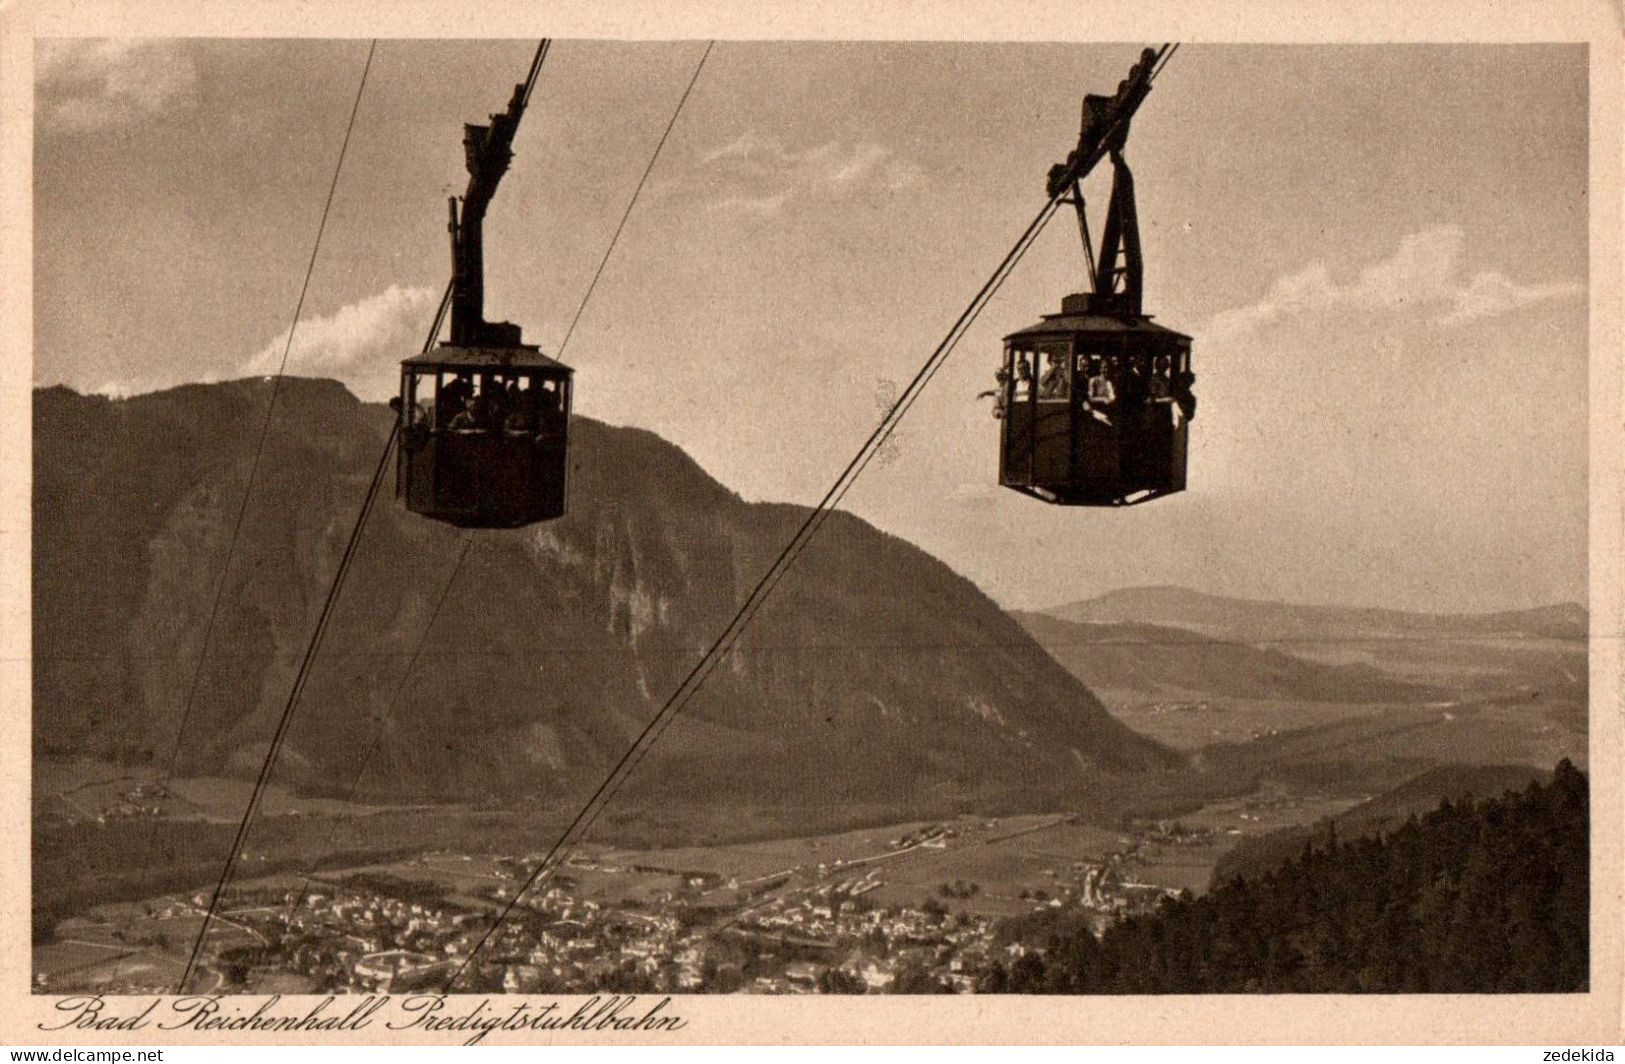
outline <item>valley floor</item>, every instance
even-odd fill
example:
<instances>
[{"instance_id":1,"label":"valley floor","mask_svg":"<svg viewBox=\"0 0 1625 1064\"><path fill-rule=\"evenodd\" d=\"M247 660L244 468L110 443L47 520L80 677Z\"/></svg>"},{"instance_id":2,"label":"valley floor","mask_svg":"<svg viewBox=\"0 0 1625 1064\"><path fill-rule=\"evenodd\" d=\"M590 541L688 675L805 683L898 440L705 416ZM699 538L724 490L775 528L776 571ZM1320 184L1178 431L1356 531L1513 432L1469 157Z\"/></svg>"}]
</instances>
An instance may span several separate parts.
<instances>
[{"instance_id":1,"label":"valley floor","mask_svg":"<svg viewBox=\"0 0 1625 1064\"><path fill-rule=\"evenodd\" d=\"M1103 926L1182 890L1203 890L1218 859L1239 841L1341 811L1353 802L1270 785L1247 797L1215 802L1177 820L1137 821L1108 828L1065 813L959 818L772 841L653 850L586 847L524 897L523 914L472 970L495 989L593 989L605 983L689 990L811 990L816 979L856 979L872 990L922 976L968 990L968 972L1025 947L1000 940L1000 920L1034 912L1082 914ZM538 854L436 852L306 876L281 874L239 880L209 938L202 988L250 991L378 988L446 975L540 859ZM36 988L44 992L172 990L196 935L209 884L195 888L93 909L58 925L50 941L35 949Z\"/></svg>"}]
</instances>

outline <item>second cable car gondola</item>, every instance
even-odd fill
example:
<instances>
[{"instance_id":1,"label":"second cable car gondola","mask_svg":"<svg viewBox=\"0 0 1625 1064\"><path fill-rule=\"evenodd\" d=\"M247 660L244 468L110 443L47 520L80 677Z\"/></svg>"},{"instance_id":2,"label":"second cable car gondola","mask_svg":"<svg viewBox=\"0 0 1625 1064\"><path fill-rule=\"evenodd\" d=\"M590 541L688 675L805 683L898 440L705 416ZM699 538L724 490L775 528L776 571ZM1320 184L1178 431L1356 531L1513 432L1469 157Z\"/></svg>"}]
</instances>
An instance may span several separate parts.
<instances>
[{"instance_id":1,"label":"second cable car gondola","mask_svg":"<svg viewBox=\"0 0 1625 1064\"><path fill-rule=\"evenodd\" d=\"M490 125L464 125L465 158L470 177L464 197L450 200L450 230L453 262L450 340L401 364L401 394L392 402L401 417L401 443L397 468L397 494L411 512L464 527L516 527L564 515L572 370L523 341L519 325L485 321L483 314L483 221L491 199L512 158L512 141L526 103L526 86L518 84L506 111L491 116Z\"/></svg>"},{"instance_id":2,"label":"second cable car gondola","mask_svg":"<svg viewBox=\"0 0 1625 1064\"><path fill-rule=\"evenodd\" d=\"M1049 197L1076 207L1092 290L1063 297L1061 312L1007 336L995 394L995 415L1001 419L1000 484L1056 505L1121 506L1145 501L1185 489L1188 425L1195 412L1190 337L1154 323L1141 307L1143 267L1132 176L1121 154L1132 116L1149 91L1159 52L1147 49L1113 97L1086 96L1078 148L1049 174ZM1092 245L1081 186L1084 178L1106 156L1113 165L1112 189L1098 255Z\"/></svg>"}]
</instances>

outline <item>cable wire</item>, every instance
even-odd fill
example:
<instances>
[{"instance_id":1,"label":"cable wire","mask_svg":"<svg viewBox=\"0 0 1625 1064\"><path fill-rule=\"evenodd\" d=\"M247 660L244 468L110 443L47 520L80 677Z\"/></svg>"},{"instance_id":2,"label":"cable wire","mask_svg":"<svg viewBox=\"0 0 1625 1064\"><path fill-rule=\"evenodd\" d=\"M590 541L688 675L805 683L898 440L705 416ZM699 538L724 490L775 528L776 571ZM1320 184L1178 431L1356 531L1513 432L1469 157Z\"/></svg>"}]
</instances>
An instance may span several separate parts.
<instances>
[{"instance_id":1,"label":"cable wire","mask_svg":"<svg viewBox=\"0 0 1625 1064\"><path fill-rule=\"evenodd\" d=\"M407 411L400 411L390 432L301 664L224 864L195 939L179 986L181 993L190 982L222 898L234 878L235 866L258 810L318 652L380 488ZM520 93L521 117L550 48L551 39L540 40ZM451 303L456 279L448 283L422 351L427 354L438 337ZM375 40L368 56L368 67L377 44Z\"/></svg>"},{"instance_id":2,"label":"cable wire","mask_svg":"<svg viewBox=\"0 0 1625 1064\"><path fill-rule=\"evenodd\" d=\"M1058 195L1045 204L951 328L834 483L808 515L725 628L624 753L539 864L445 983L450 990L457 982L535 884L560 862L573 838L584 833L638 764L732 646L823 522L828 510L844 495L957 344L962 335L1057 210Z\"/></svg>"},{"instance_id":3,"label":"cable wire","mask_svg":"<svg viewBox=\"0 0 1625 1064\"><path fill-rule=\"evenodd\" d=\"M216 587L205 628L202 648L190 681L174 750L171 755L168 770L172 772L189 720L209 646L255 481L261 464L293 341L301 316L344 161L377 42L374 40L369 48L331 183L327 194L282 356L272 386L241 501L233 524L221 577Z\"/></svg>"},{"instance_id":4,"label":"cable wire","mask_svg":"<svg viewBox=\"0 0 1625 1064\"><path fill-rule=\"evenodd\" d=\"M551 47L552 39L542 39L539 43L528 72L521 97L521 107L526 108L543 64Z\"/></svg>"},{"instance_id":5,"label":"cable wire","mask_svg":"<svg viewBox=\"0 0 1625 1064\"><path fill-rule=\"evenodd\" d=\"M234 518L225 556L204 628L202 643L189 682L173 745L165 764L162 779L166 786L173 778L191 719L202 674L209 657L209 650L251 498L262 462L297 328L300 322L346 157L378 42L374 38L370 43L346 125L330 185L327 191L282 354L272 384L239 506ZM143 855L141 878L146 878L160 825L155 821Z\"/></svg>"},{"instance_id":6,"label":"cable wire","mask_svg":"<svg viewBox=\"0 0 1625 1064\"><path fill-rule=\"evenodd\" d=\"M474 540L473 532L466 532L463 537L461 548L438 598L435 602L408 661L402 670L399 682L384 709L377 717L372 741L360 760L348 791L343 801L347 804L353 801L373 758L381 746L385 727L407 685L418 662L423 649L462 569ZM320 871L320 866L331 854L324 854L313 861L287 911L289 917L301 907L312 883Z\"/></svg>"},{"instance_id":7,"label":"cable wire","mask_svg":"<svg viewBox=\"0 0 1625 1064\"><path fill-rule=\"evenodd\" d=\"M752 591L729 624L624 753L560 837L445 983L450 991L540 878L567 858L572 836L583 836L672 721L703 684L719 660L734 647L740 635L823 524L828 514L843 498L949 356L967 330L1053 216L1064 194L1064 189L1052 195L884 417ZM1158 54L1164 66L1173 49L1165 44ZM1120 118L1107 131L1107 136L1124 120ZM1153 70L1150 81L1162 70L1160 65Z\"/></svg>"},{"instance_id":8,"label":"cable wire","mask_svg":"<svg viewBox=\"0 0 1625 1064\"><path fill-rule=\"evenodd\" d=\"M351 136L377 42L372 40L347 125L333 177L327 194L282 356L274 378L271 393L261 427L243 496L234 522L222 573L205 627L203 646L189 686L176 745L177 752L195 700L195 696L232 562L268 436L295 334L300 320Z\"/></svg>"},{"instance_id":9,"label":"cable wire","mask_svg":"<svg viewBox=\"0 0 1625 1064\"><path fill-rule=\"evenodd\" d=\"M257 813L310 672L326 633L329 622L384 477L390 457L399 437L406 411L400 411L392 427L322 609L266 755L191 950L179 987L182 992L191 980L222 896L234 877L235 866ZM551 39L540 40L520 93L522 116L551 45ZM448 282L423 350L426 355L439 335L452 299L455 280ZM347 148L360 98L359 89L344 141ZM374 39L368 53L367 70L377 45ZM324 208L323 227L328 213ZM302 308L304 293L302 288L300 303ZM327 207L331 207L331 189Z\"/></svg>"},{"instance_id":10,"label":"cable wire","mask_svg":"<svg viewBox=\"0 0 1625 1064\"><path fill-rule=\"evenodd\" d=\"M557 357L562 360L563 354L600 279L644 187L694 87L715 44L714 40L708 43L664 131L657 144L602 257L559 347Z\"/></svg>"},{"instance_id":11,"label":"cable wire","mask_svg":"<svg viewBox=\"0 0 1625 1064\"><path fill-rule=\"evenodd\" d=\"M399 437L403 414L395 419L375 469L345 548L261 767L189 954L188 961L177 991L183 993L190 982L222 898L234 878L235 867L261 804L282 745L286 738L298 704L326 633L345 580L349 571ZM452 286L448 284L425 347L426 352L438 335L451 301Z\"/></svg>"},{"instance_id":12,"label":"cable wire","mask_svg":"<svg viewBox=\"0 0 1625 1064\"><path fill-rule=\"evenodd\" d=\"M722 633L619 760L541 862L449 978L447 988L453 987L524 897L572 841L590 827L671 722L699 690L719 660L730 651L781 580L944 363L975 319L1053 216L1063 194L1057 193L1048 200L873 432L780 553ZM189 983L222 896L229 884L250 825L254 818L337 599L400 432L403 415L395 421L290 696L195 941L180 985L182 990ZM655 163L713 47L710 42L638 184L560 347L561 354L572 334ZM521 99L527 101L549 45L545 39L537 50ZM437 334L453 290L449 285L428 344ZM467 541L457 567L467 554Z\"/></svg>"}]
</instances>

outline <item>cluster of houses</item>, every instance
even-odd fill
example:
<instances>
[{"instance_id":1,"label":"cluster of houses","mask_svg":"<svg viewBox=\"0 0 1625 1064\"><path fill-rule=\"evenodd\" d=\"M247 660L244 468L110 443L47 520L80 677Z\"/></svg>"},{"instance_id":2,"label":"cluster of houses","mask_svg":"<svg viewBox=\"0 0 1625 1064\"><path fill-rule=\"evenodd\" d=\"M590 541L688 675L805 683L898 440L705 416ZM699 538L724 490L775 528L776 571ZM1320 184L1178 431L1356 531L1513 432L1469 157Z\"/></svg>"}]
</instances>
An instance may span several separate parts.
<instances>
[{"instance_id":1,"label":"cluster of houses","mask_svg":"<svg viewBox=\"0 0 1625 1064\"><path fill-rule=\"evenodd\" d=\"M951 839L958 836L957 829L944 825L929 825L890 840L890 848L894 850L910 849L917 846L935 849L945 849Z\"/></svg>"},{"instance_id":2,"label":"cluster of houses","mask_svg":"<svg viewBox=\"0 0 1625 1064\"><path fill-rule=\"evenodd\" d=\"M492 908L521 901L468 969L486 991L561 993L613 990L802 992L914 990L924 986L970 992L979 974L997 961L1008 963L1025 951L1021 943L996 944L996 920L967 911L952 912L936 897L917 905L878 906L870 895L884 883L880 865L859 872L858 863L798 885L777 878L750 893L726 876L614 866L599 859L577 857L566 873L652 873L679 878L672 888L609 905L583 896L571 874L561 874L534 891L520 892L535 865L517 857L494 861L488 883L452 901L427 884L400 882L406 897L392 896L390 882L349 881L307 892L297 906L292 892L233 899L234 917L263 938L265 968L308 975L318 990L402 991L440 983L448 972L462 967L489 927ZM1043 870L1049 883L1021 891L1029 910L1062 909L1086 914L1098 932L1126 915L1153 907L1171 891L1132 879L1139 846L1107 858ZM930 826L890 840L892 850L945 845L954 829ZM953 881L940 892L962 902L978 894L979 886ZM1160 825L1151 833L1171 843L1199 837L1174 825Z\"/></svg>"},{"instance_id":3,"label":"cluster of houses","mask_svg":"<svg viewBox=\"0 0 1625 1064\"><path fill-rule=\"evenodd\" d=\"M115 821L157 818L163 814L163 804L173 796L164 786L155 782L145 782L103 800L102 804L87 803L82 799L71 798L65 793L59 796L61 801L49 805L47 818L70 824L93 821L102 826Z\"/></svg>"},{"instance_id":4,"label":"cluster of houses","mask_svg":"<svg viewBox=\"0 0 1625 1064\"><path fill-rule=\"evenodd\" d=\"M312 978L316 989L398 992L441 984L450 972L460 968L480 943L490 923L490 913L449 901L410 900L392 896L386 888L324 886L306 893L297 905L294 892L252 891L234 893L229 905L233 920L260 937L264 944L256 955L260 968L293 972ZM472 971L486 989L516 992L590 990L607 981L633 974L671 989L698 989L702 956L683 940L674 914L607 911L600 904L556 887L525 898L520 910L484 946Z\"/></svg>"}]
</instances>

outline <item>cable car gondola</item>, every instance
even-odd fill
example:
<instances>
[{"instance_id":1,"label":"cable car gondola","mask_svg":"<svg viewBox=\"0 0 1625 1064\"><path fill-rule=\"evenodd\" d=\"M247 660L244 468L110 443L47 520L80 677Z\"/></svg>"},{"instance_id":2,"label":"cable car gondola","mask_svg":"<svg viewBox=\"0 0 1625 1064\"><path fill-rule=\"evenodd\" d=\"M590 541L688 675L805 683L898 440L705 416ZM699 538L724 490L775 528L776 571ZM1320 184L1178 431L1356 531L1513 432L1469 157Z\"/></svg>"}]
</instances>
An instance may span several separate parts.
<instances>
[{"instance_id":1,"label":"cable car gondola","mask_svg":"<svg viewBox=\"0 0 1625 1064\"><path fill-rule=\"evenodd\" d=\"M1143 267L1132 175L1121 154L1131 118L1149 90L1159 53L1148 48L1113 97L1085 96L1079 145L1066 162L1051 168L1048 189L1051 200L1074 205L1089 266L1090 291L1065 295L1060 312L1006 337L994 415L1001 418L1000 484L1056 505L1121 506L1145 501L1185 489L1188 425L1195 412L1190 337L1154 323L1142 310ZM1108 155L1113 167L1112 189L1098 256L1091 243L1081 182Z\"/></svg>"},{"instance_id":2,"label":"cable car gondola","mask_svg":"<svg viewBox=\"0 0 1625 1064\"><path fill-rule=\"evenodd\" d=\"M512 140L526 104L528 85L520 84L504 113L492 115L490 125L465 125L464 144L469 181L463 200L450 199L450 225L453 265L450 340L401 364L401 391L392 404L401 414L401 444L397 468L397 495L411 512L461 526L481 528L516 527L564 515L572 370L523 341L519 325L485 321L483 314L483 221L493 193L512 160Z\"/></svg>"}]
</instances>

